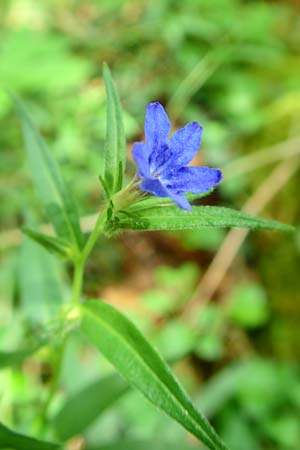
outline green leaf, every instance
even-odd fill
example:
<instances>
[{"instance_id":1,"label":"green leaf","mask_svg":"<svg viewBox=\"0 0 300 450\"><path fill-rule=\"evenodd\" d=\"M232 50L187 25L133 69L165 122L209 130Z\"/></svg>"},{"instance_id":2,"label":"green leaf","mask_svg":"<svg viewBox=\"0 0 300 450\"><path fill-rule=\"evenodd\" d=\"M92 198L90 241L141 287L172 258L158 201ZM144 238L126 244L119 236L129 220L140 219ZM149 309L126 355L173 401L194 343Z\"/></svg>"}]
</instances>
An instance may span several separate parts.
<instances>
[{"instance_id":1,"label":"green leaf","mask_svg":"<svg viewBox=\"0 0 300 450\"><path fill-rule=\"evenodd\" d=\"M204 443L211 450L223 449L227 448L204 417L195 409L188 397L164 361L134 325L122 314L106 303L98 301L88 301L82 308L82 331L87 337L130 383L143 393L152 403L163 410Z\"/></svg>"},{"instance_id":2,"label":"green leaf","mask_svg":"<svg viewBox=\"0 0 300 450\"><path fill-rule=\"evenodd\" d=\"M268 321L270 313L266 294L262 287L256 283L244 283L234 287L227 301L227 314L232 320L241 326L249 329L258 327L263 325Z\"/></svg>"},{"instance_id":3,"label":"green leaf","mask_svg":"<svg viewBox=\"0 0 300 450\"><path fill-rule=\"evenodd\" d=\"M126 154L126 145L120 100L108 66L104 63L103 68L103 76L105 84L107 99L107 117L104 165L102 168L101 175L110 194L110 196L122 188L123 180L123 173L125 168Z\"/></svg>"},{"instance_id":4,"label":"green leaf","mask_svg":"<svg viewBox=\"0 0 300 450\"><path fill-rule=\"evenodd\" d=\"M57 254L67 259L70 255L71 250L66 242L56 237L51 236L38 232L27 227L23 227L22 230L25 234L33 240L41 245L50 252Z\"/></svg>"},{"instance_id":5,"label":"green leaf","mask_svg":"<svg viewBox=\"0 0 300 450\"><path fill-rule=\"evenodd\" d=\"M62 284L60 274L60 261L48 252L41 246L29 238L25 238L20 250L20 254L18 260L18 269L17 276L21 307L23 317L32 322L45 324L59 313L63 301L62 288Z\"/></svg>"},{"instance_id":6,"label":"green leaf","mask_svg":"<svg viewBox=\"0 0 300 450\"><path fill-rule=\"evenodd\" d=\"M248 214L231 209L222 207L206 206L194 206L191 211L185 211L176 206L162 206L141 211L137 211L133 217L121 212L118 214L118 227L123 229L140 230L171 230L194 229L206 227L236 227L254 229L262 229L284 231L294 231L292 226L275 221L256 217Z\"/></svg>"},{"instance_id":7,"label":"green leaf","mask_svg":"<svg viewBox=\"0 0 300 450\"><path fill-rule=\"evenodd\" d=\"M72 199L71 193L67 189L57 164L32 121L23 103L17 98L13 96L13 100L22 125L25 142L25 146L31 169L34 184L38 195L43 205L45 213L55 228L58 235L63 238L69 237L77 249L82 248L83 242L83 238L79 223L79 219L76 206Z\"/></svg>"},{"instance_id":8,"label":"green leaf","mask_svg":"<svg viewBox=\"0 0 300 450\"><path fill-rule=\"evenodd\" d=\"M0 422L0 449L21 450L53 450L61 448L61 444L44 441L27 436L16 432L10 429L5 426Z\"/></svg>"},{"instance_id":9,"label":"green leaf","mask_svg":"<svg viewBox=\"0 0 300 450\"><path fill-rule=\"evenodd\" d=\"M112 443L93 449L94 450L155 450L165 450L169 448L173 450L199 450L199 447L191 446L184 442L172 442L166 441L168 442L160 441L140 441L126 440L122 439L124 440Z\"/></svg>"},{"instance_id":10,"label":"green leaf","mask_svg":"<svg viewBox=\"0 0 300 450\"><path fill-rule=\"evenodd\" d=\"M0 369L2 369L16 365L22 363L26 358L30 356L37 351L40 346L41 345L37 345L30 348L23 350L12 352L0 352Z\"/></svg>"},{"instance_id":11,"label":"green leaf","mask_svg":"<svg viewBox=\"0 0 300 450\"><path fill-rule=\"evenodd\" d=\"M61 409L54 418L53 425L59 438L62 440L68 439L74 435L82 433L94 420L106 410L128 390L128 384L118 375L114 374L101 379L85 387L68 399Z\"/></svg>"}]
</instances>

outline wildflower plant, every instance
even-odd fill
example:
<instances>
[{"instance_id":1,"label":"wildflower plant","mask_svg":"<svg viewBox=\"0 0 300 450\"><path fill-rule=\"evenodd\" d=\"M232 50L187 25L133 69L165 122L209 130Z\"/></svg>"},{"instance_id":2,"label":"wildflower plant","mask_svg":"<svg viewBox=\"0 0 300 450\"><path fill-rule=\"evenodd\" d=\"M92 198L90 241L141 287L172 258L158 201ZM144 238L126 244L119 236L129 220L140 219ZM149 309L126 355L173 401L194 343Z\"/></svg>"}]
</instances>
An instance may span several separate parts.
<instances>
[{"instance_id":1,"label":"wildflower plant","mask_svg":"<svg viewBox=\"0 0 300 450\"><path fill-rule=\"evenodd\" d=\"M54 419L49 416L49 409L59 384L59 372L66 344L71 331L78 327L85 339L107 358L129 384L115 384L116 392L122 392L130 386L137 389L155 405L180 424L211 450L224 450L228 448L201 413L195 407L167 364L131 321L119 311L104 301L83 298L82 289L84 271L87 260L100 234L112 235L123 230L175 230L214 227L240 227L287 231L291 231L292 227L278 222L259 218L226 208L213 206L192 206L193 201L209 194L222 178L221 171L213 168L187 166L199 149L202 129L196 122L190 123L170 136L170 122L162 106L157 102L149 104L146 109L145 130L145 142L136 142L133 147L133 158L137 165L136 176L125 185L126 146L120 101L108 67L104 65L103 74L107 97L107 130L103 161L99 176L103 190L105 201L94 228L87 238L83 234L75 202L60 173L59 168L35 127L21 101L15 98L14 102L22 124L27 153L32 172L33 181L46 215L54 230L54 235L48 235L34 229L24 228L26 234L49 251L69 262L73 268L73 282L72 293L68 306L64 307L57 322L59 326L55 335L45 333L32 348L0 356L8 361L21 361L30 356L46 343L53 346L58 362L50 390L39 419L40 439L22 435L0 424L1 444L9 448L19 448L58 449L63 447L66 440L80 432L80 425L74 428L73 422L67 420L66 406ZM59 443L42 440L46 424L53 427L52 435ZM80 424L84 423L87 418L81 417ZM99 409L102 400L99 396ZM20 445L15 447L17 441Z\"/></svg>"}]
</instances>

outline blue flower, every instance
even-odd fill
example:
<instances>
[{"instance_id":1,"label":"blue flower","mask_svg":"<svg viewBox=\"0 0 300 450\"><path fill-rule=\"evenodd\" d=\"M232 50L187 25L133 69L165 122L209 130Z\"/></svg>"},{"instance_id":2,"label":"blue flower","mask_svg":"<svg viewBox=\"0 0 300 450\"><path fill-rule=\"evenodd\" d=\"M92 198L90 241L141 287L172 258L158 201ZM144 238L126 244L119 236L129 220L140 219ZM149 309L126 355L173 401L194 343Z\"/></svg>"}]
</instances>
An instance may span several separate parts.
<instances>
[{"instance_id":1,"label":"blue flower","mask_svg":"<svg viewBox=\"0 0 300 450\"><path fill-rule=\"evenodd\" d=\"M133 147L133 157L138 167L138 175L141 180L140 189L150 193L158 197L170 197L181 209L190 210L191 206L185 196L185 192L200 194L209 191L221 181L222 175L221 171L217 169L205 167L187 167L187 165L193 158L199 149L201 140L202 128L197 122L193 122L175 132L173 136L169 137L170 129L170 122L166 113L162 105L159 102L149 103L146 109L145 126L145 138L146 142L136 142Z\"/></svg>"}]
</instances>

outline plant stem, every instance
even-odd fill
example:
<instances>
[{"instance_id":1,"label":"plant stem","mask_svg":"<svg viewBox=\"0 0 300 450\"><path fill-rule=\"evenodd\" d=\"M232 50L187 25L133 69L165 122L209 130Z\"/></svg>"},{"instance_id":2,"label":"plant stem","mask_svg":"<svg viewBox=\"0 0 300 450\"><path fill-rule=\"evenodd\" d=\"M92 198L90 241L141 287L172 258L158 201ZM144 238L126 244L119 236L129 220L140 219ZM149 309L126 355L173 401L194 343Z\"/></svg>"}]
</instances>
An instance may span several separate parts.
<instances>
[{"instance_id":1,"label":"plant stem","mask_svg":"<svg viewBox=\"0 0 300 450\"><path fill-rule=\"evenodd\" d=\"M104 210L99 216L92 232L87 241L82 253L78 255L74 262L74 268L72 294L71 303L73 307L79 304L82 289L84 269L86 261L95 244L104 225L107 217L107 210ZM40 417L40 424L42 431L44 428L46 423L48 411L58 386L60 377L61 369L63 361L65 349L68 337L68 332L63 338L62 342L57 349L56 357L55 372L51 381L48 395L42 409Z\"/></svg>"},{"instance_id":2,"label":"plant stem","mask_svg":"<svg viewBox=\"0 0 300 450\"><path fill-rule=\"evenodd\" d=\"M94 246L105 223L107 216L107 210L105 209L99 216L96 223L94 228L88 239L88 240L83 250L82 257L83 265L84 265L90 253Z\"/></svg>"},{"instance_id":3,"label":"plant stem","mask_svg":"<svg viewBox=\"0 0 300 450\"><path fill-rule=\"evenodd\" d=\"M79 303L82 288L83 278L84 269L86 261L96 242L98 238L106 219L107 215L107 211L105 209L99 216L96 223L94 228L88 239L84 248L82 252L77 259L74 264L74 270L73 289L72 300L71 302L74 307Z\"/></svg>"},{"instance_id":4,"label":"plant stem","mask_svg":"<svg viewBox=\"0 0 300 450\"><path fill-rule=\"evenodd\" d=\"M82 257L81 257L75 262L74 269L73 284L71 305L75 306L79 303L82 287L83 278L84 264Z\"/></svg>"}]
</instances>

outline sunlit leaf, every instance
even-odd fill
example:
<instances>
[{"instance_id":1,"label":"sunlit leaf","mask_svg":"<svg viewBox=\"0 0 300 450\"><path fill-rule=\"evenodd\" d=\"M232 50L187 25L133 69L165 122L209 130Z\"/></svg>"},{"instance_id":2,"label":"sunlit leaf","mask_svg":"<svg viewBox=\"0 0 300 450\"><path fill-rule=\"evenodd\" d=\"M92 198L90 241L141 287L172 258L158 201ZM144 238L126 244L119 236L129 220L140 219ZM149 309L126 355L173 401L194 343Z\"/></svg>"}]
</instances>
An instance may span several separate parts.
<instances>
[{"instance_id":1,"label":"sunlit leaf","mask_svg":"<svg viewBox=\"0 0 300 450\"><path fill-rule=\"evenodd\" d=\"M226 447L206 420L194 407L186 394L166 364L156 351L132 323L124 316L110 305L99 301L88 301L82 308L82 323L81 327L84 334L130 383L143 393L150 401L163 410L170 416L177 421L204 443L211 450L227 449Z\"/></svg>"},{"instance_id":2,"label":"sunlit leaf","mask_svg":"<svg viewBox=\"0 0 300 450\"><path fill-rule=\"evenodd\" d=\"M135 212L134 215L130 214L120 213L118 217L118 227L123 229L140 230L171 230L194 229L209 227L217 227L221 228L228 227L237 227L253 229L262 229L284 231L294 231L292 226L275 221L257 217L231 209L222 207L206 206L194 206L191 211L185 211L175 206L163 206Z\"/></svg>"}]
</instances>

